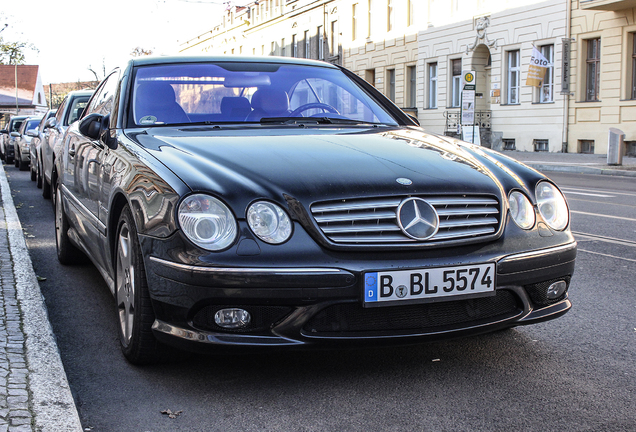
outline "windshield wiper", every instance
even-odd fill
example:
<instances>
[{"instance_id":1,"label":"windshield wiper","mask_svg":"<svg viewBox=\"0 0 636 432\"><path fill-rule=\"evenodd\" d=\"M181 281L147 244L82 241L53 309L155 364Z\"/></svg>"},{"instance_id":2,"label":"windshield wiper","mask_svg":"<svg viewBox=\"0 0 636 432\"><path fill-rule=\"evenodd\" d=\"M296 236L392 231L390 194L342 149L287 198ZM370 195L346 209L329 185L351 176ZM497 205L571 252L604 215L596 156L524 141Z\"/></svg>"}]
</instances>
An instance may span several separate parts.
<instances>
[{"instance_id":1,"label":"windshield wiper","mask_svg":"<svg viewBox=\"0 0 636 432\"><path fill-rule=\"evenodd\" d=\"M260 124L304 124L341 124L362 125L385 126L389 126L381 123L375 123L352 119L329 117L264 117L260 119Z\"/></svg>"}]
</instances>

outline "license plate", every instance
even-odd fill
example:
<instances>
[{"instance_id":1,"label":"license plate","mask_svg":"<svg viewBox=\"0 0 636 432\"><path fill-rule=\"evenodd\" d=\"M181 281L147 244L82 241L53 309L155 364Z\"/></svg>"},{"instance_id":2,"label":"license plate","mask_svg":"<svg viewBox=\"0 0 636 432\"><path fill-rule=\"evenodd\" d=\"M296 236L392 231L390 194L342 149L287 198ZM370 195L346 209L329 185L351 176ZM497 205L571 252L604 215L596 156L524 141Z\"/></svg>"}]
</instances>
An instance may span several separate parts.
<instances>
[{"instance_id":1,"label":"license plate","mask_svg":"<svg viewBox=\"0 0 636 432\"><path fill-rule=\"evenodd\" d=\"M416 303L428 301L442 301L449 298L466 297L477 297L489 295L493 295L495 291L495 263L490 263L461 266L378 272L368 272L364 274L364 306L368 307L407 303Z\"/></svg>"}]
</instances>

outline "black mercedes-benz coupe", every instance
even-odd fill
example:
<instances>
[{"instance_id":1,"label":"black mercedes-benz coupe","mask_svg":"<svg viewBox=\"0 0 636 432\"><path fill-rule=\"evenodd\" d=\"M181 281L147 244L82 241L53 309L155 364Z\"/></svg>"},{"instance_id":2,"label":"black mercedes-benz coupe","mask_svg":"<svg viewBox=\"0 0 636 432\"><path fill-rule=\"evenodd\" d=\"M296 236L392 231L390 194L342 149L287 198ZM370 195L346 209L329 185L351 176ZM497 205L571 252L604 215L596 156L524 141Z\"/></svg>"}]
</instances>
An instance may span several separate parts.
<instances>
[{"instance_id":1,"label":"black mercedes-benz coupe","mask_svg":"<svg viewBox=\"0 0 636 432\"><path fill-rule=\"evenodd\" d=\"M143 364L159 358L167 345L193 350L223 347L299 347L330 344L407 343L481 333L560 317L572 307L567 295L576 257L576 243L569 229L569 208L560 190L546 176L495 151L427 132L373 87L348 70L326 63L292 58L194 57L137 58L108 75L93 95L80 121L69 127L52 176L55 198L57 255L62 264L71 264L84 252L99 269L116 299L120 342L127 360Z\"/></svg>"}]
</instances>

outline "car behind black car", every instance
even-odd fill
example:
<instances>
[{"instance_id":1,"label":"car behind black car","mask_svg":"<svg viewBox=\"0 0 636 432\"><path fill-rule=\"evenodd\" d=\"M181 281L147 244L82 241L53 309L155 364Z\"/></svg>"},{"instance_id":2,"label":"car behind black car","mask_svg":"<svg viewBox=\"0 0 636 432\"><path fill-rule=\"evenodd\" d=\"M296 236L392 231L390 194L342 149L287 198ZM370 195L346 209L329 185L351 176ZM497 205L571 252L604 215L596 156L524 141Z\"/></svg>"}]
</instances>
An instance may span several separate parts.
<instances>
[{"instance_id":1,"label":"car behind black car","mask_svg":"<svg viewBox=\"0 0 636 432\"><path fill-rule=\"evenodd\" d=\"M92 259L116 297L120 342L126 358L136 364L159 359L165 344L195 350L225 346L299 346L392 342L407 343L479 333L556 318L571 309L568 293L577 247L569 228L569 210L562 194L547 177L495 151L427 132L369 84L347 70L327 63L286 58L162 58L135 59L109 75L98 87L80 121L70 126L51 179L55 194L57 252L61 263L73 263L81 250Z\"/></svg>"}]
</instances>

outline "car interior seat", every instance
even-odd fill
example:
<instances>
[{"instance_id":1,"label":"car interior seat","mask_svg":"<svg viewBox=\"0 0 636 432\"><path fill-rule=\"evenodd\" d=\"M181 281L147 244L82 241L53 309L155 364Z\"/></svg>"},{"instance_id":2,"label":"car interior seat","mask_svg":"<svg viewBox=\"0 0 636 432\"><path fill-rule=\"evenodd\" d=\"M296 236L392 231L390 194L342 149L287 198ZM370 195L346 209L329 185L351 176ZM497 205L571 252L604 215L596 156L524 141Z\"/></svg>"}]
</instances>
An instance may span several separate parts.
<instances>
[{"instance_id":1,"label":"car interior seat","mask_svg":"<svg viewBox=\"0 0 636 432\"><path fill-rule=\"evenodd\" d=\"M222 120L226 121L245 120L251 111L251 107L250 103L248 99L244 97L223 97L221 101L221 106Z\"/></svg>"},{"instance_id":2,"label":"car interior seat","mask_svg":"<svg viewBox=\"0 0 636 432\"><path fill-rule=\"evenodd\" d=\"M287 93L282 90L270 88L258 89L254 94L253 93L251 104L253 110L248 116L246 120L249 121L258 121L264 117L283 117L288 116L290 112L289 107L289 99Z\"/></svg>"},{"instance_id":3,"label":"car interior seat","mask_svg":"<svg viewBox=\"0 0 636 432\"><path fill-rule=\"evenodd\" d=\"M162 82L147 82L139 85L136 92L134 109L136 122L141 125L147 124L164 123L168 124L173 123L188 123L190 120L184 110L176 101L176 95L174 89L170 84Z\"/></svg>"}]
</instances>

